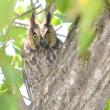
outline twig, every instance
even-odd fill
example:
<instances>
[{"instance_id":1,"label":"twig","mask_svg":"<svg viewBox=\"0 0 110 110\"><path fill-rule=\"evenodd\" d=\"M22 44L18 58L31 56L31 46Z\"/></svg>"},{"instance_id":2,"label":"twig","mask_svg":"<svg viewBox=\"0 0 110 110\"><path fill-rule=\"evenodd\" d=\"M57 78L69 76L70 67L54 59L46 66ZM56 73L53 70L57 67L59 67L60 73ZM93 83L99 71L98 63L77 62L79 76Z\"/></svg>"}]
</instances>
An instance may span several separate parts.
<instances>
[{"instance_id":1,"label":"twig","mask_svg":"<svg viewBox=\"0 0 110 110\"><path fill-rule=\"evenodd\" d=\"M67 37L65 35L59 34L57 32L57 35L63 37Z\"/></svg>"},{"instance_id":2,"label":"twig","mask_svg":"<svg viewBox=\"0 0 110 110\"><path fill-rule=\"evenodd\" d=\"M9 39L8 32L9 34L10 26L11 28L13 21L14 23L15 18L15 16L9 24L5 35L6 36L6 40L2 45L2 47L5 47Z\"/></svg>"},{"instance_id":3,"label":"twig","mask_svg":"<svg viewBox=\"0 0 110 110\"><path fill-rule=\"evenodd\" d=\"M61 26L60 26L56 29L54 30L57 31L61 28L63 27Z\"/></svg>"},{"instance_id":4,"label":"twig","mask_svg":"<svg viewBox=\"0 0 110 110\"><path fill-rule=\"evenodd\" d=\"M23 95L21 95L21 96L29 101L32 101L30 99Z\"/></svg>"},{"instance_id":5,"label":"twig","mask_svg":"<svg viewBox=\"0 0 110 110\"><path fill-rule=\"evenodd\" d=\"M29 25L28 24L16 21L14 21L13 25L18 26L16 27L26 28L27 29Z\"/></svg>"},{"instance_id":6,"label":"twig","mask_svg":"<svg viewBox=\"0 0 110 110\"><path fill-rule=\"evenodd\" d=\"M2 73L0 73L0 74L4 74Z\"/></svg>"},{"instance_id":7,"label":"twig","mask_svg":"<svg viewBox=\"0 0 110 110\"><path fill-rule=\"evenodd\" d=\"M43 9L37 13L35 14L38 15L47 9L48 8L45 8Z\"/></svg>"},{"instance_id":8,"label":"twig","mask_svg":"<svg viewBox=\"0 0 110 110\"><path fill-rule=\"evenodd\" d=\"M31 10L35 10L39 8L40 7L42 6L40 5L39 4L36 8L35 5L33 8L19 15L16 13L14 14L16 14L16 18L18 18L26 15L31 12L33 11ZM44 11L48 9L48 7L50 7L52 3L49 5L49 6L43 9L39 12L35 15L37 15ZM31 4L33 4L32 0L31 0ZM53 1L54 1L55 0L53 0Z\"/></svg>"},{"instance_id":9,"label":"twig","mask_svg":"<svg viewBox=\"0 0 110 110\"><path fill-rule=\"evenodd\" d=\"M16 14L17 19L19 17L20 17L24 16L33 11L32 10L31 8L30 10L29 10L25 12L20 15ZM39 8L40 6L39 4L38 6L33 8L33 10L35 10Z\"/></svg>"}]
</instances>

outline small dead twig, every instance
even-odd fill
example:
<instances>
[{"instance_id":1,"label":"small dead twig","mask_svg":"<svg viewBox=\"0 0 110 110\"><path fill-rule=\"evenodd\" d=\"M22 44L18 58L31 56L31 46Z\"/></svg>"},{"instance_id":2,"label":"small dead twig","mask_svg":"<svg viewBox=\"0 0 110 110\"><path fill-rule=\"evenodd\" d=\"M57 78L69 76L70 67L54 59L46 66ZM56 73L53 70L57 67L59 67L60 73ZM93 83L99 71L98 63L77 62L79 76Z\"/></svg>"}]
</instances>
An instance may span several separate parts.
<instances>
[{"instance_id":1,"label":"small dead twig","mask_svg":"<svg viewBox=\"0 0 110 110\"><path fill-rule=\"evenodd\" d=\"M63 37L67 37L65 35L59 34L57 32L57 35Z\"/></svg>"},{"instance_id":2,"label":"small dead twig","mask_svg":"<svg viewBox=\"0 0 110 110\"><path fill-rule=\"evenodd\" d=\"M54 30L57 31L61 28L63 27L61 26L60 26L56 29Z\"/></svg>"},{"instance_id":3,"label":"small dead twig","mask_svg":"<svg viewBox=\"0 0 110 110\"><path fill-rule=\"evenodd\" d=\"M23 98L31 102L31 100L25 96L23 95L21 95Z\"/></svg>"},{"instance_id":4,"label":"small dead twig","mask_svg":"<svg viewBox=\"0 0 110 110\"><path fill-rule=\"evenodd\" d=\"M26 28L26 30L29 26L29 24L27 23L22 22L19 20L15 20L13 23L13 25L17 27Z\"/></svg>"}]
</instances>

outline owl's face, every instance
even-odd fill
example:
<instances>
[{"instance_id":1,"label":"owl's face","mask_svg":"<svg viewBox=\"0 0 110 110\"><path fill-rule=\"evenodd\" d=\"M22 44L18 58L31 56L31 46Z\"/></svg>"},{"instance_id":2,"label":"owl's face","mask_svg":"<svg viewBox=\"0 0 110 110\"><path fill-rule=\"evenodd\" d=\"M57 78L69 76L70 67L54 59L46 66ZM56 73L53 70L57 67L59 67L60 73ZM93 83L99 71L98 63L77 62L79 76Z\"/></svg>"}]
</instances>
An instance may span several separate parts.
<instances>
[{"instance_id":1,"label":"owl's face","mask_svg":"<svg viewBox=\"0 0 110 110\"><path fill-rule=\"evenodd\" d=\"M52 25L50 25L50 13L47 13L45 22L44 22L41 24L36 24L35 22L35 18L31 18L31 26L29 30L29 32L28 39L30 43L30 47L33 48L49 48L55 46L56 42L56 34Z\"/></svg>"}]
</instances>

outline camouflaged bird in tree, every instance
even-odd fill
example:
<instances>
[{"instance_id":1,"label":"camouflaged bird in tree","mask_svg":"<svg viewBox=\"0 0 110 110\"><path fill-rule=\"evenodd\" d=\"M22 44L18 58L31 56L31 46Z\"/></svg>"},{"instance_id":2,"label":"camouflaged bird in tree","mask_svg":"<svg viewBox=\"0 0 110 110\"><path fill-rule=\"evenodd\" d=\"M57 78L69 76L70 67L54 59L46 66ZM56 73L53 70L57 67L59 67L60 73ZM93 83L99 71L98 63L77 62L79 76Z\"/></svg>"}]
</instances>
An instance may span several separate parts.
<instances>
[{"instance_id":1,"label":"camouflaged bird in tree","mask_svg":"<svg viewBox=\"0 0 110 110\"><path fill-rule=\"evenodd\" d=\"M31 25L29 30L28 35L24 43L23 48L23 68L24 80L27 88L28 94L31 100L31 101L36 102L34 101L39 101L38 98L40 95L43 88L42 89L42 85L44 85L46 79L47 75L52 73L50 72L53 65L53 64L58 56L60 52L62 46L62 42L57 38L56 33L53 27L50 23L51 17L51 15L48 11L46 14L46 18L42 24L36 24L35 20L35 16L33 12L30 22Z\"/></svg>"}]
</instances>

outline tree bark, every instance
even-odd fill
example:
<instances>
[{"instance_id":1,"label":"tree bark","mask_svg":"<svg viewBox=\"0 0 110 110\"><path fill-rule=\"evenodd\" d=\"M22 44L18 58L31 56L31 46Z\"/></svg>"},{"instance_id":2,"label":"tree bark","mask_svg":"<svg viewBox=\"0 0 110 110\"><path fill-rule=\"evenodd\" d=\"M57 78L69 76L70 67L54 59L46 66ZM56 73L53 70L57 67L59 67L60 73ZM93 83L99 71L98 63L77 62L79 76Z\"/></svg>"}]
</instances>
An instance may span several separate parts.
<instances>
[{"instance_id":1,"label":"tree bark","mask_svg":"<svg viewBox=\"0 0 110 110\"><path fill-rule=\"evenodd\" d=\"M101 29L98 28L95 39L91 46L89 50L90 55L88 61L85 63L78 59L77 50L76 33L76 29L75 31L73 27L72 30L68 35L67 39L63 47L60 55L52 69L52 70L46 79L45 85L42 86L41 96L39 96L40 102L36 102L31 105L32 110L103 110L104 106L105 103L108 98L110 98L110 21L109 12L110 11L106 10L101 17L100 21L98 22L99 26L102 25Z\"/></svg>"}]
</instances>

